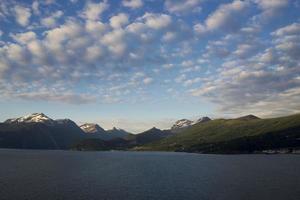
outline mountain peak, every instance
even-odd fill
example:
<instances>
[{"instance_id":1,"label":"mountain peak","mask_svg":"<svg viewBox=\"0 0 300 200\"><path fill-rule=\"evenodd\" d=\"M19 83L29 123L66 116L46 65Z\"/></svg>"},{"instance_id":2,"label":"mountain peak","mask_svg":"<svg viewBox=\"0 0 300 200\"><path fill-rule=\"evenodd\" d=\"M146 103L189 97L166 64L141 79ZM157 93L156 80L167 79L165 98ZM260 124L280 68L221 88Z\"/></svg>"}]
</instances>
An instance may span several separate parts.
<instances>
[{"instance_id":1,"label":"mountain peak","mask_svg":"<svg viewBox=\"0 0 300 200\"><path fill-rule=\"evenodd\" d=\"M54 120L50 118L43 113L32 113L32 114L17 118L9 119L4 122L7 123L44 123L51 124L55 121Z\"/></svg>"},{"instance_id":2,"label":"mountain peak","mask_svg":"<svg viewBox=\"0 0 300 200\"><path fill-rule=\"evenodd\" d=\"M155 127L153 127L147 131L158 131L156 130L160 131L161 131L161 130Z\"/></svg>"},{"instance_id":3,"label":"mountain peak","mask_svg":"<svg viewBox=\"0 0 300 200\"><path fill-rule=\"evenodd\" d=\"M193 121L186 119L181 119L175 122L175 124L170 128L173 129L178 129L187 127L191 125L192 125Z\"/></svg>"},{"instance_id":4,"label":"mountain peak","mask_svg":"<svg viewBox=\"0 0 300 200\"><path fill-rule=\"evenodd\" d=\"M202 123L207 122L212 120L209 118L210 117L205 116L198 119L198 120L194 122L195 124L200 123Z\"/></svg>"},{"instance_id":5,"label":"mountain peak","mask_svg":"<svg viewBox=\"0 0 300 200\"><path fill-rule=\"evenodd\" d=\"M79 127L86 133L94 133L105 132L105 130L97 124L93 123L86 123L84 124L83 124Z\"/></svg>"},{"instance_id":6,"label":"mountain peak","mask_svg":"<svg viewBox=\"0 0 300 200\"><path fill-rule=\"evenodd\" d=\"M243 120L247 120L260 119L260 118L254 115L251 114L237 118L238 119Z\"/></svg>"}]
</instances>

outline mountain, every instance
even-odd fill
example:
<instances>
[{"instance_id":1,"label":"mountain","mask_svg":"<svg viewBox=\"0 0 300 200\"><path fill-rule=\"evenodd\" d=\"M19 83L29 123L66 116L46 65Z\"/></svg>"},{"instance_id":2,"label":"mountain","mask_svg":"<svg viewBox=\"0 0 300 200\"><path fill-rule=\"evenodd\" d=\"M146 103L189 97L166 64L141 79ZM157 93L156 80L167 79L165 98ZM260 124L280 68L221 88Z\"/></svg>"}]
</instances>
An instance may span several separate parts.
<instances>
[{"instance_id":1,"label":"mountain","mask_svg":"<svg viewBox=\"0 0 300 200\"><path fill-rule=\"evenodd\" d=\"M131 134L132 136L132 134L122 129L121 129L114 127L113 128L113 129L105 131L107 132L105 133L109 134L111 138L126 138L130 136Z\"/></svg>"},{"instance_id":2,"label":"mountain","mask_svg":"<svg viewBox=\"0 0 300 200\"><path fill-rule=\"evenodd\" d=\"M194 124L207 122L212 120L208 117L203 117L201 118L200 118L193 123Z\"/></svg>"},{"instance_id":3,"label":"mountain","mask_svg":"<svg viewBox=\"0 0 300 200\"><path fill-rule=\"evenodd\" d=\"M113 129L105 131L104 129L97 124L91 123L86 123L80 126L80 127L86 134L88 138L91 138L105 140L110 140L118 138L125 138L132 134L122 129L119 129L114 127Z\"/></svg>"},{"instance_id":4,"label":"mountain","mask_svg":"<svg viewBox=\"0 0 300 200\"><path fill-rule=\"evenodd\" d=\"M181 119L177 121L176 121L172 127L171 128L172 130L185 128L188 127L192 125L193 121L186 119Z\"/></svg>"},{"instance_id":5,"label":"mountain","mask_svg":"<svg viewBox=\"0 0 300 200\"><path fill-rule=\"evenodd\" d=\"M48 117L42 113L33 113L33 114L13 119L7 119L4 123L0 123L0 148L10 148L33 149L66 149L70 148L72 144L79 142L81 140L85 139L85 134L73 121L68 119L54 120Z\"/></svg>"},{"instance_id":6,"label":"mountain","mask_svg":"<svg viewBox=\"0 0 300 200\"><path fill-rule=\"evenodd\" d=\"M260 119L260 118L254 115L250 114L251 115L248 115L237 118L235 119L242 120L251 120Z\"/></svg>"},{"instance_id":7,"label":"mountain","mask_svg":"<svg viewBox=\"0 0 300 200\"><path fill-rule=\"evenodd\" d=\"M97 124L91 123L86 123L84 124L83 124L79 126L85 133L90 134L97 134L106 133L106 131L101 127Z\"/></svg>"},{"instance_id":8,"label":"mountain","mask_svg":"<svg viewBox=\"0 0 300 200\"><path fill-rule=\"evenodd\" d=\"M105 140L97 138L91 138L81 141L72 147L72 149L79 150L87 151L108 150L126 150L133 147L157 141L174 134L169 130L161 130L154 127L154 128L148 130L144 132L135 135L127 132L121 129L114 128L110 130L106 134L110 135L110 134L114 136L115 137L109 140Z\"/></svg>"},{"instance_id":9,"label":"mountain","mask_svg":"<svg viewBox=\"0 0 300 200\"><path fill-rule=\"evenodd\" d=\"M54 123L54 120L53 120L45 115L46 114L40 113L32 113L34 114L23 116L23 117L8 119L3 123L15 124L22 123L37 123L52 124Z\"/></svg>"},{"instance_id":10,"label":"mountain","mask_svg":"<svg viewBox=\"0 0 300 200\"><path fill-rule=\"evenodd\" d=\"M207 122L211 120L209 117L202 117L195 121L192 121L187 119L183 119L176 121L172 127L171 126L171 131L174 133L179 133L195 124L200 123L202 123Z\"/></svg>"},{"instance_id":11,"label":"mountain","mask_svg":"<svg viewBox=\"0 0 300 200\"><path fill-rule=\"evenodd\" d=\"M87 137L90 138L105 140L109 140L114 138L109 134L101 127L97 124L91 123L84 123L86 124L82 124L80 127L86 134Z\"/></svg>"},{"instance_id":12,"label":"mountain","mask_svg":"<svg viewBox=\"0 0 300 200\"><path fill-rule=\"evenodd\" d=\"M136 144L140 145L149 143L160 140L173 134L172 133L170 130L161 130L154 127L146 131L135 135L135 140Z\"/></svg>"},{"instance_id":13,"label":"mountain","mask_svg":"<svg viewBox=\"0 0 300 200\"><path fill-rule=\"evenodd\" d=\"M209 121L205 123L198 123L193 125L179 134L172 136L150 144L147 144L139 148L139 150L156 151L181 151L190 152L213 153L247 153L260 152L271 149L295 149L300 148L300 114L285 117L266 119L261 119L251 116L234 119L218 119Z\"/></svg>"}]
</instances>

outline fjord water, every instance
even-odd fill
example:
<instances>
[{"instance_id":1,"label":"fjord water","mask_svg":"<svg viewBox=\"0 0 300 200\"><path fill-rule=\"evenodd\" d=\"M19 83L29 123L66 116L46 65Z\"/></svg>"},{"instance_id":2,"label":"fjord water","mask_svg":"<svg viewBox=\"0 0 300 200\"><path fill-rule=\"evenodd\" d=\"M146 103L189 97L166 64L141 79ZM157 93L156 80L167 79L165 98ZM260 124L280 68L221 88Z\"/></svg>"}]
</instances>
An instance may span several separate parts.
<instances>
[{"instance_id":1,"label":"fjord water","mask_svg":"<svg viewBox=\"0 0 300 200\"><path fill-rule=\"evenodd\" d=\"M81 199L135 199L139 200L150 199L194 200L209 199L252 200L264 199L281 200L298 200L300 196L300 156L296 155L209 155L178 153L146 152L91 152L57 151L17 150L10 150L0 149L0 199L4 200L9 199L28 199L32 200L39 199L68 199L72 200Z\"/></svg>"}]
</instances>

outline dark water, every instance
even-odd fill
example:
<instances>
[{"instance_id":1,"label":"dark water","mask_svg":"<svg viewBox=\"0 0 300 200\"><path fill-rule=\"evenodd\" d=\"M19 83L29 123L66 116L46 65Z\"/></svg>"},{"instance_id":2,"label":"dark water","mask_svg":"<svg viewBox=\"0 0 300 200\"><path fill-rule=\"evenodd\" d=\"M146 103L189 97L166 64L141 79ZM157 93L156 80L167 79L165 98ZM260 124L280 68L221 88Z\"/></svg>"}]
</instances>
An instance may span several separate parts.
<instances>
[{"instance_id":1,"label":"dark water","mask_svg":"<svg viewBox=\"0 0 300 200\"><path fill-rule=\"evenodd\" d=\"M91 152L8 150L1 149L0 154L0 200L10 199L14 200L23 199L37 200L56 199L76 200L81 199L116 199L120 200L131 199L143 200L148 199L188 200L193 199L199 200L212 199L245 200L250 199L257 200L261 199L268 200L300 200L300 156L294 155L203 155L179 153L122 152Z\"/></svg>"}]
</instances>

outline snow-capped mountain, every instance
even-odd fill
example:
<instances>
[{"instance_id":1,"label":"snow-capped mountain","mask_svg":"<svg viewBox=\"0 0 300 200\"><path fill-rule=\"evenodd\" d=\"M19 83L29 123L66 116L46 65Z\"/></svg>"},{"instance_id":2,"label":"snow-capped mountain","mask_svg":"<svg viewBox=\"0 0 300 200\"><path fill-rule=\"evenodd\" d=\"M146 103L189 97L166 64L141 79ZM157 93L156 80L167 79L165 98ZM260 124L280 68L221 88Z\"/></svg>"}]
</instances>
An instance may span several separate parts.
<instances>
[{"instance_id":1,"label":"snow-capped mountain","mask_svg":"<svg viewBox=\"0 0 300 200\"><path fill-rule=\"evenodd\" d=\"M44 114L42 113L34 113L32 114L17 118L8 119L3 123L38 123L53 124L54 122L55 121Z\"/></svg>"},{"instance_id":2,"label":"snow-capped mountain","mask_svg":"<svg viewBox=\"0 0 300 200\"><path fill-rule=\"evenodd\" d=\"M105 133L105 130L97 124L91 123L86 123L81 125L80 124L80 128L86 133L90 133L92 134L99 133Z\"/></svg>"},{"instance_id":3,"label":"snow-capped mountain","mask_svg":"<svg viewBox=\"0 0 300 200\"><path fill-rule=\"evenodd\" d=\"M206 117L202 117L192 123L194 124L206 122L212 120L210 118L205 116Z\"/></svg>"},{"instance_id":4,"label":"snow-capped mountain","mask_svg":"<svg viewBox=\"0 0 300 200\"><path fill-rule=\"evenodd\" d=\"M91 123L85 123L80 126L81 129L86 133L88 137L93 138L98 138L104 140L109 140L117 138L126 138L126 137L131 134L125 131L126 130L119 129L114 127L113 129L109 130L105 130L97 124Z\"/></svg>"},{"instance_id":5,"label":"snow-capped mountain","mask_svg":"<svg viewBox=\"0 0 300 200\"><path fill-rule=\"evenodd\" d=\"M192 125L193 121L186 119L182 119L177 121L176 121L172 127L170 128L173 129L179 129L187 127L191 125Z\"/></svg>"},{"instance_id":6,"label":"snow-capped mountain","mask_svg":"<svg viewBox=\"0 0 300 200\"><path fill-rule=\"evenodd\" d=\"M189 127L195 124L202 123L212 120L208 117L202 117L200 118L199 119L194 121L186 119L182 119L175 122L173 126L172 125L171 129L173 132L177 132L184 129Z\"/></svg>"},{"instance_id":7,"label":"snow-capped mountain","mask_svg":"<svg viewBox=\"0 0 300 200\"><path fill-rule=\"evenodd\" d=\"M1 143L0 146L10 148L18 148L41 149L69 149L74 144L86 138L84 133L76 124L76 123L69 119L64 119L54 120L42 113L35 113L25 116L7 120L3 123L0 123L0 139Z\"/></svg>"}]
</instances>

